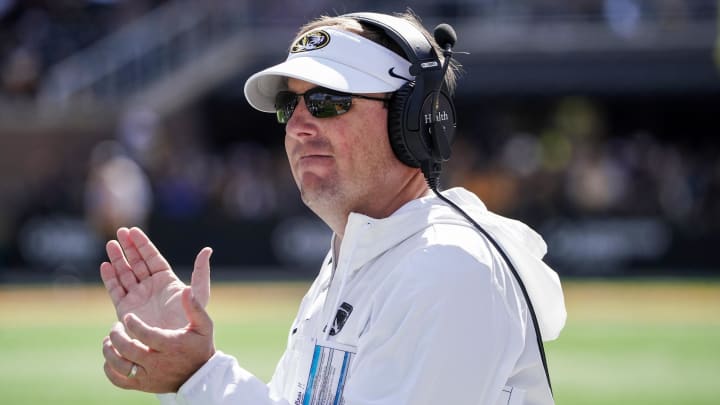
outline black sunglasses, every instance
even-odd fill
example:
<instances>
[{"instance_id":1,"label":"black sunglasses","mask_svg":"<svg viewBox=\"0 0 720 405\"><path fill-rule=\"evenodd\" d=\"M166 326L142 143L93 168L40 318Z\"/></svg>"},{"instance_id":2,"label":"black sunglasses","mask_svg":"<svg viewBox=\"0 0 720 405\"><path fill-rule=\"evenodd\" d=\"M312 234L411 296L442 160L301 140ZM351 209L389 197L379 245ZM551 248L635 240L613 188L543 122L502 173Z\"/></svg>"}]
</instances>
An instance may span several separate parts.
<instances>
[{"instance_id":1,"label":"black sunglasses","mask_svg":"<svg viewBox=\"0 0 720 405\"><path fill-rule=\"evenodd\" d=\"M341 92L321 87L315 87L302 94L298 94L290 91L281 91L276 95L275 102L276 113L278 122L285 125L289 120L297 107L299 97L303 97L306 107L313 117L320 118L325 118L334 117L345 113L349 111L352 104L352 98L359 98L387 102L390 98L383 98L366 96Z\"/></svg>"}]
</instances>

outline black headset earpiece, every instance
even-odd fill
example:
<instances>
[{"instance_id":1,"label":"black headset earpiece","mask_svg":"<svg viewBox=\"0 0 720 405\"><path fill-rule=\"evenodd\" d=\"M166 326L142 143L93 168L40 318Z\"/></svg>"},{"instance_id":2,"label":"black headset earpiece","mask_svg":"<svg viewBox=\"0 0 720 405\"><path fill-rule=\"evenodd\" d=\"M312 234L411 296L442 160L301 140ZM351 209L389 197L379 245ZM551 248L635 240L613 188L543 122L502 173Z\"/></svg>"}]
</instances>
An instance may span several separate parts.
<instances>
[{"instance_id":1,"label":"black headset earpiece","mask_svg":"<svg viewBox=\"0 0 720 405\"><path fill-rule=\"evenodd\" d=\"M445 71L436 51L423 33L408 21L389 15L374 13L355 13L344 15L380 29L399 45L411 63L410 72L415 78L396 91L389 104L388 121L389 140L395 154L400 161L409 166L421 168L427 178L440 176L441 163L449 159L456 125L455 107L452 100L443 86Z\"/></svg>"},{"instance_id":2,"label":"black headset earpiece","mask_svg":"<svg viewBox=\"0 0 720 405\"><path fill-rule=\"evenodd\" d=\"M388 107L388 132L390 144L394 153L399 160L405 164L412 167L420 167L421 163L416 156L407 145L406 138L407 134L403 122L405 121L406 107L414 89L414 82L408 82L395 92L390 100Z\"/></svg>"}]
</instances>

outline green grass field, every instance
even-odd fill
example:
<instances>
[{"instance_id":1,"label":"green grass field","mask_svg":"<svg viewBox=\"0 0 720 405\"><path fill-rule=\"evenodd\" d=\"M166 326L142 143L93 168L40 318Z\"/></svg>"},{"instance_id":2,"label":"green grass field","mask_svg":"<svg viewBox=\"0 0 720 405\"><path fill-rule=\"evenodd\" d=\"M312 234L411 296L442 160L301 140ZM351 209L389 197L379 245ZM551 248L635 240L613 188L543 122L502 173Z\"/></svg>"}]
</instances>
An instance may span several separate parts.
<instances>
[{"instance_id":1,"label":"green grass field","mask_svg":"<svg viewBox=\"0 0 720 405\"><path fill-rule=\"evenodd\" d=\"M569 320L560 340L546 345L558 405L626 404L641 405L720 404L720 281L702 282L661 281L657 282L565 282ZM102 368L101 342L114 321L112 306L100 287L0 287L0 405L27 404L157 404L152 395L117 389L105 380ZM210 311L215 320L217 347L238 357L244 366L267 381L284 347L288 327L307 283L214 284Z\"/></svg>"}]
</instances>

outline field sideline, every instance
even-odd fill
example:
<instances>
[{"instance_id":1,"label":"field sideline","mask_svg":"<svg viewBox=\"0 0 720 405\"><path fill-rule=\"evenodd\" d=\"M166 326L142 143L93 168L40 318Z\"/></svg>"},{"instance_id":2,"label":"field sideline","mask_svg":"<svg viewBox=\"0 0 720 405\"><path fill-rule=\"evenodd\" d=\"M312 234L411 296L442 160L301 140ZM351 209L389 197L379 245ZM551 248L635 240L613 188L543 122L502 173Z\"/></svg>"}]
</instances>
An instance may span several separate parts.
<instances>
[{"instance_id":1,"label":"field sideline","mask_svg":"<svg viewBox=\"0 0 720 405\"><path fill-rule=\"evenodd\" d=\"M583 282L565 282L565 288L569 317L567 326L559 340L546 345L558 405L590 404L717 405L720 392L720 281L674 281ZM116 389L105 380L102 370L101 341L115 320L111 305L101 287L42 287L0 286L0 405L48 403L76 405L156 404L153 396ZM284 347L288 326L309 283L254 283L215 284L209 310L215 321L217 347L238 357L242 364L262 378L268 379Z\"/></svg>"}]
</instances>

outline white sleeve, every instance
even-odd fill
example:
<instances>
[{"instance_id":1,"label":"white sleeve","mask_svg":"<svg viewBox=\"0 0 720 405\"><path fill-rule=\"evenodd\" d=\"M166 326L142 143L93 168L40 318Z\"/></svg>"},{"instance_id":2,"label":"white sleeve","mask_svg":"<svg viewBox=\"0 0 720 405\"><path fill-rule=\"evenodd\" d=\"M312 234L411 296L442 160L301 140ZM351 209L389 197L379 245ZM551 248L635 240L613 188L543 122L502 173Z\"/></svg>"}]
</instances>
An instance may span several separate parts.
<instances>
[{"instance_id":1,"label":"white sleeve","mask_svg":"<svg viewBox=\"0 0 720 405\"><path fill-rule=\"evenodd\" d=\"M157 395L161 405L220 405L241 404L264 405L290 405L287 401L273 396L265 383L241 367L235 358L218 351L212 358L181 386L177 393Z\"/></svg>"},{"instance_id":2,"label":"white sleeve","mask_svg":"<svg viewBox=\"0 0 720 405\"><path fill-rule=\"evenodd\" d=\"M515 294L503 272L497 266L485 264L461 249L449 246L434 246L416 252L401 263L396 276L380 287L374 300L370 323L360 339L356 359L345 389L345 404L350 405L453 404L495 404L499 399L503 388L524 345L524 334L522 324L507 303L508 299L516 300Z\"/></svg>"}]
</instances>

